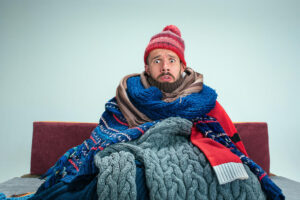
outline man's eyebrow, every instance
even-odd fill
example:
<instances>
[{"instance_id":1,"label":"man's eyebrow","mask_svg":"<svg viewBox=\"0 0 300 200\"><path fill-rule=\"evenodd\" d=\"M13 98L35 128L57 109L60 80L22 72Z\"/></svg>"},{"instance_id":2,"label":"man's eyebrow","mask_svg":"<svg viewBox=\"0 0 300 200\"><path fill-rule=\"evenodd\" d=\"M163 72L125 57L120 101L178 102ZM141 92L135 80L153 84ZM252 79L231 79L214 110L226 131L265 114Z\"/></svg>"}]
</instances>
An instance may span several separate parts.
<instances>
[{"instance_id":1,"label":"man's eyebrow","mask_svg":"<svg viewBox=\"0 0 300 200\"><path fill-rule=\"evenodd\" d=\"M161 55L156 55L158 56L153 57L151 60L161 57Z\"/></svg>"},{"instance_id":2,"label":"man's eyebrow","mask_svg":"<svg viewBox=\"0 0 300 200\"><path fill-rule=\"evenodd\" d=\"M170 54L167 55L172 58L176 58L175 54L174 56Z\"/></svg>"}]
</instances>

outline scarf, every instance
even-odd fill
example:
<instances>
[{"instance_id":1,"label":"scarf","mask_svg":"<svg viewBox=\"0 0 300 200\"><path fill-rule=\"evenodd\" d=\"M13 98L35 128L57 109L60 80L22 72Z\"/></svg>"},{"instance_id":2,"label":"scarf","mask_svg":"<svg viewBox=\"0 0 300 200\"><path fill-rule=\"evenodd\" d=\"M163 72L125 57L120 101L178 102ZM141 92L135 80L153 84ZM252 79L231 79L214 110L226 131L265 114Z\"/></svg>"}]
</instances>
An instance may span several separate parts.
<instances>
[{"instance_id":1,"label":"scarf","mask_svg":"<svg viewBox=\"0 0 300 200\"><path fill-rule=\"evenodd\" d=\"M285 198L280 188L272 181L264 170L252 160L243 154L233 143L229 137L215 118L207 116L199 118L196 122L195 120L192 130L191 139L192 143L201 149L208 159L210 163L216 174L220 184L230 182L236 179L244 179L243 176L244 176L243 169L239 165L240 162L248 166L252 172L256 175L260 182L263 189L267 195L268 199L272 199L281 200Z\"/></svg>"},{"instance_id":2,"label":"scarf","mask_svg":"<svg viewBox=\"0 0 300 200\"><path fill-rule=\"evenodd\" d=\"M169 108L174 105L181 101L183 97L194 93L196 94L200 92L203 88L203 75L193 71L191 68L186 68L185 72L187 76L185 76L182 84L176 89L171 93L161 92L157 87L151 87L147 77L146 71L141 74L132 74L127 76L122 79L117 89L116 97L119 107L130 127L132 127L148 122L155 120L155 119L149 117L149 113L143 109L149 110L153 108L153 105L157 103L162 100L165 102L170 103ZM155 103L154 101L150 108L148 105L141 108L139 101L142 102L148 98L152 98L153 96L155 99ZM161 107L154 112L160 112L159 109L166 108L166 104L160 104L155 107ZM207 102L213 99L216 95L209 96L211 95L207 93L198 98L203 98L203 96L212 97ZM211 105L208 105L204 112L211 109ZM144 112L140 112L141 109ZM133 104L138 103L139 105Z\"/></svg>"},{"instance_id":3,"label":"scarf","mask_svg":"<svg viewBox=\"0 0 300 200\"><path fill-rule=\"evenodd\" d=\"M200 126L203 121L205 123L210 121L205 118L207 113L215 106L217 95L215 91L201 82L198 74L191 72L189 76L185 79L182 87L176 89L176 94L164 94L156 87L147 87L147 83L142 82L146 80L144 76L131 75L124 78L121 82L117 90L117 96L106 103L105 107L105 111L99 121L98 125L92 132L90 138L86 140L81 144L67 151L58 161L43 177L48 177L38 192L48 188L59 181L70 182L81 176L95 174L98 172L93 159L97 152L112 144L134 140L140 137L146 131L155 124L163 119L170 117L180 117L196 122L195 126L199 132L230 149L235 149L232 143L224 131L204 129ZM269 179L261 168L260 178L265 185L264 189L275 196L283 196L280 189ZM249 159L242 159L242 157L247 157L236 149L231 152L238 156L243 163L249 166L251 170L256 170L254 162ZM222 140L218 141L218 138L224 139L230 145L222 144ZM223 133L224 137L218 137L217 133ZM134 114L138 117L129 118ZM214 123L219 124L216 120ZM212 145L207 148L209 150Z\"/></svg>"}]
</instances>

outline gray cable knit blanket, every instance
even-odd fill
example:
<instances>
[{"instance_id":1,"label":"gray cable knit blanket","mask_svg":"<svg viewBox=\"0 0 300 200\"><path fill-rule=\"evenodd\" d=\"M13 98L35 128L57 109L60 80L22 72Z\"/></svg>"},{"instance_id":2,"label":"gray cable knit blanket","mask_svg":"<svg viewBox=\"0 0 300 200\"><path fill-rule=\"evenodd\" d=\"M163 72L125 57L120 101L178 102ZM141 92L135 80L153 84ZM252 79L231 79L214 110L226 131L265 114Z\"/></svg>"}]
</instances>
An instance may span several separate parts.
<instances>
[{"instance_id":1,"label":"gray cable knit blanket","mask_svg":"<svg viewBox=\"0 0 300 200\"><path fill-rule=\"evenodd\" d=\"M249 176L248 180L236 180L226 184L220 185L208 161L202 152L190 142L190 138L192 123L188 120L176 117L166 119L152 127L142 136L139 139L125 143L120 143L112 145L97 153L95 157L95 163L99 170L97 188L97 192L100 200L109 199L130 199L135 200L137 195L135 179L136 173L136 167L135 160L138 160L145 165L146 184L149 191L150 199L237 199L241 200L245 199L258 200L266 198L256 177L246 165L245 168Z\"/></svg>"}]
</instances>

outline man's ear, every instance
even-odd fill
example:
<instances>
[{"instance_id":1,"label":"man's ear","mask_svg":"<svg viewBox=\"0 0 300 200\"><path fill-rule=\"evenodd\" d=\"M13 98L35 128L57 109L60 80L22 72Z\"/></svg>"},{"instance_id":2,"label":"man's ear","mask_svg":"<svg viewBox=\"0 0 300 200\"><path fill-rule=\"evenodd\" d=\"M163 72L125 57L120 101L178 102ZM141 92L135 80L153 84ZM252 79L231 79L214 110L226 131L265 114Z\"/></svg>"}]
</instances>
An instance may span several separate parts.
<instances>
[{"instance_id":1,"label":"man's ear","mask_svg":"<svg viewBox=\"0 0 300 200\"><path fill-rule=\"evenodd\" d=\"M149 75L149 65L145 65L144 68L145 68L145 72Z\"/></svg>"},{"instance_id":2,"label":"man's ear","mask_svg":"<svg viewBox=\"0 0 300 200\"><path fill-rule=\"evenodd\" d=\"M182 62L180 63L182 72L184 72L186 68L186 67Z\"/></svg>"}]
</instances>

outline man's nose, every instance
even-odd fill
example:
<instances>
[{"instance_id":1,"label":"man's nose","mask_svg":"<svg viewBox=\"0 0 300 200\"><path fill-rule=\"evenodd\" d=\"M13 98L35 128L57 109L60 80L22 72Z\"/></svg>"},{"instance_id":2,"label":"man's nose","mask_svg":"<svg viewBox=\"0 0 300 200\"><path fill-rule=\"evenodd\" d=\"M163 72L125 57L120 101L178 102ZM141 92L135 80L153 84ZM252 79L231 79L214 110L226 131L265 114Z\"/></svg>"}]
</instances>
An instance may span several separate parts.
<instances>
[{"instance_id":1,"label":"man's nose","mask_svg":"<svg viewBox=\"0 0 300 200\"><path fill-rule=\"evenodd\" d=\"M165 59L162 64L162 71L165 71L163 72L168 71L169 71L169 64Z\"/></svg>"}]
</instances>

